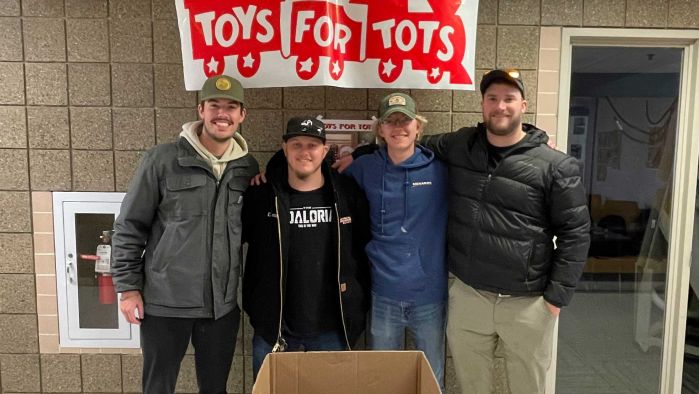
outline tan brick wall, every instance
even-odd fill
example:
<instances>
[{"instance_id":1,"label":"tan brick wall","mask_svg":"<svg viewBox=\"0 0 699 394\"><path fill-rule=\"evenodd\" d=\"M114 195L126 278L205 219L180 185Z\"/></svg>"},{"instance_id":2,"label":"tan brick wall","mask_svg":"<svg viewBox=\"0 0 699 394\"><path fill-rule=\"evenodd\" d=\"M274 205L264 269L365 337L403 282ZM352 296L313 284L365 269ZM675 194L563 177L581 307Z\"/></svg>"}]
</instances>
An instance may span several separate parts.
<instances>
[{"instance_id":1,"label":"tan brick wall","mask_svg":"<svg viewBox=\"0 0 699 394\"><path fill-rule=\"evenodd\" d=\"M50 219L45 205L52 191L124 191L141 153L155 144L175 139L183 122L195 119L196 94L184 91L174 0L0 0L0 205L0 392L132 392L140 390L140 355L116 350L61 349L57 341L57 324ZM530 106L526 119L555 134L561 26L656 28L699 28L699 0L480 0L476 58L477 78L486 70L498 66L522 68ZM285 120L296 114L319 114L331 118L366 118L372 115L386 90L321 87L252 89L248 90L250 113L242 131L262 165L277 148ZM480 97L477 92L411 90L430 122L426 132L448 131L480 121ZM250 325L243 324L228 389L233 393L250 392ZM177 391L196 392L192 354L185 358ZM449 358L447 378L448 393L458 392ZM506 383L501 378L497 392L507 392Z\"/></svg>"}]
</instances>

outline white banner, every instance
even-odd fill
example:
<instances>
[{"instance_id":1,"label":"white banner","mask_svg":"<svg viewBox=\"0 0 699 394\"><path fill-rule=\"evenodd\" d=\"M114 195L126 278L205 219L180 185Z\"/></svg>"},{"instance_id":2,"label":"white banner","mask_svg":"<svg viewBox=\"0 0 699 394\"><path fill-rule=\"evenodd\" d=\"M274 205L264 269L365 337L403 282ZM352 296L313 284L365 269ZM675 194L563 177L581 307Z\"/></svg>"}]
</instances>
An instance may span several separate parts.
<instances>
[{"instance_id":1,"label":"white banner","mask_svg":"<svg viewBox=\"0 0 699 394\"><path fill-rule=\"evenodd\" d=\"M315 0L255 1L225 0L176 0L183 60L185 85L187 90L199 90L208 76L224 74L240 79L244 87L265 87L322 85L359 88L413 88L474 90L475 52L478 0L346 0L324 1Z\"/></svg>"}]
</instances>

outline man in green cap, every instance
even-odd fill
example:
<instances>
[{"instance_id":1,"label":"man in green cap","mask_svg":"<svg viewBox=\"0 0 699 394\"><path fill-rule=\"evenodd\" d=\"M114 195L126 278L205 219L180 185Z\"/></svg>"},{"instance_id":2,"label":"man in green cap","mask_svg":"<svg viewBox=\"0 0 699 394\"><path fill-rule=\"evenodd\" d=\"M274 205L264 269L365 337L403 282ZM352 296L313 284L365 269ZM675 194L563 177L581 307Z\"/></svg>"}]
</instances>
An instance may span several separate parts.
<instances>
[{"instance_id":1,"label":"man in green cap","mask_svg":"<svg viewBox=\"0 0 699 394\"><path fill-rule=\"evenodd\" d=\"M140 325L143 354L143 376L142 387L144 393L173 393L181 363L190 340L195 350L195 363L200 393L225 393L239 328L240 310L237 304L238 281L241 269L241 213L243 197L251 176L258 173L258 163L249 153L246 141L237 132L246 115L243 86L236 79L221 75L208 78L199 93L198 113L201 120L184 124L177 142L158 145L146 153L133 177L116 222L113 243L112 273L120 299L120 310L129 323Z\"/></svg>"}]
</instances>

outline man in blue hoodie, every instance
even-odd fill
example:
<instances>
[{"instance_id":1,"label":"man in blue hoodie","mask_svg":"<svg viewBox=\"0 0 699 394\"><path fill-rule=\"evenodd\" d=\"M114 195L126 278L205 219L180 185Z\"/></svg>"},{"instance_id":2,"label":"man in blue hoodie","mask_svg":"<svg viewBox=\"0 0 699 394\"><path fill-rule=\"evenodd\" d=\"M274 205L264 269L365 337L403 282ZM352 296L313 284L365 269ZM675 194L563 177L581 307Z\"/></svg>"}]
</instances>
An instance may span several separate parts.
<instances>
[{"instance_id":1,"label":"man in blue hoodie","mask_svg":"<svg viewBox=\"0 0 699 394\"><path fill-rule=\"evenodd\" d=\"M410 96L400 93L393 93L385 97L380 104L374 131L382 147L370 155L359 157L347 170L365 192L369 201L372 238L366 249L372 268L372 291L369 337L371 349L382 350L395 350L403 348L405 329L411 333L418 349L424 352L443 390L447 273L445 256L447 212L447 170L445 165L436 159L433 152L416 144L426 122L425 118L417 114L416 104Z\"/></svg>"}]
</instances>

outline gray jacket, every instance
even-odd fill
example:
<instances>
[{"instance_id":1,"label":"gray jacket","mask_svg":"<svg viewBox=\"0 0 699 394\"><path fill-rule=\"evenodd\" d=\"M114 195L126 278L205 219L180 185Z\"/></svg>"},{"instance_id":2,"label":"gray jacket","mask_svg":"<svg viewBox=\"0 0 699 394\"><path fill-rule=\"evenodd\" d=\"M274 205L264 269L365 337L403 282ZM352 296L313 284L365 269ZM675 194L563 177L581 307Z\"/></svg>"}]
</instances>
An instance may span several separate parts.
<instances>
[{"instance_id":1,"label":"gray jacket","mask_svg":"<svg viewBox=\"0 0 699 394\"><path fill-rule=\"evenodd\" d=\"M243 195L251 177L259 172L257 161L249 154L229 162L218 182L210 167L183 137L178 142L156 146L145 154L132 180L115 224L115 233L112 240L112 272L117 291L140 290L143 296L146 314L170 317L221 317L233 310L237 304L238 282L242 263L241 244L241 212Z\"/></svg>"}]
</instances>

